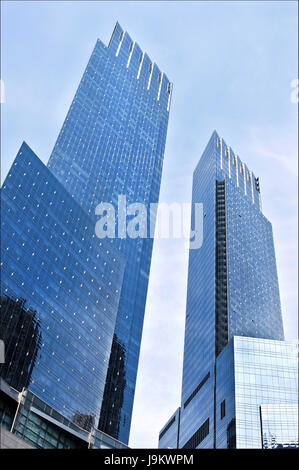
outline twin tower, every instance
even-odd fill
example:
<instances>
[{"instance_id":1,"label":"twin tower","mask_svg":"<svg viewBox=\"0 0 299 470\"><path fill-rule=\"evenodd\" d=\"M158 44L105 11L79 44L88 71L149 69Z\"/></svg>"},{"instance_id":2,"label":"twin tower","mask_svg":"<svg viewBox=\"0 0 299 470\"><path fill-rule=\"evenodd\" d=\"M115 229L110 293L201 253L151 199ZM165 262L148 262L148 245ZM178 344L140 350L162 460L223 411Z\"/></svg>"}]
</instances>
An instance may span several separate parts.
<instances>
[{"instance_id":1,"label":"twin tower","mask_svg":"<svg viewBox=\"0 0 299 470\"><path fill-rule=\"evenodd\" d=\"M194 171L193 180L192 203L203 202L203 243L201 249L189 251L189 260L181 405L162 428L159 437L159 447L191 449L200 448L258 448L298 446L298 422L297 418L298 380L297 362L298 344L284 341L282 318L272 228L271 224L262 212L259 180L215 131Z\"/></svg>"},{"instance_id":2,"label":"twin tower","mask_svg":"<svg viewBox=\"0 0 299 470\"><path fill-rule=\"evenodd\" d=\"M2 186L1 305L0 336L6 347L5 363L0 366L0 374L7 387L27 394L12 419L11 431L21 436L33 446L42 447L38 428L35 441L20 416L26 401L36 400L35 413L44 419L70 430L72 446L77 447L79 437L90 447L99 447L103 435L114 438L114 446L128 443L153 243L152 238L98 239L95 235L95 208L101 202L117 204L118 195L126 195L128 203L140 202L146 205L158 202L172 90L171 81L117 23L107 47L98 39L46 167L24 142ZM159 437L159 446L180 448L262 446L260 427L262 416L264 429L270 405L276 407L271 416L279 414L282 406L290 406L288 415L292 420L295 400L295 370L288 371L288 394L284 395L285 370L272 365L284 356L294 357L296 346L284 342L277 275L271 224L262 214L259 181L225 142L214 132L194 172L192 201L203 204L203 244L200 249L190 250L182 392L182 405L164 426ZM256 402L238 392L247 379L253 384ZM274 384L277 370L281 371L278 387L262 383L266 374L272 372ZM55 440L54 447L66 446ZM244 364L244 377L238 378Z\"/></svg>"}]
</instances>

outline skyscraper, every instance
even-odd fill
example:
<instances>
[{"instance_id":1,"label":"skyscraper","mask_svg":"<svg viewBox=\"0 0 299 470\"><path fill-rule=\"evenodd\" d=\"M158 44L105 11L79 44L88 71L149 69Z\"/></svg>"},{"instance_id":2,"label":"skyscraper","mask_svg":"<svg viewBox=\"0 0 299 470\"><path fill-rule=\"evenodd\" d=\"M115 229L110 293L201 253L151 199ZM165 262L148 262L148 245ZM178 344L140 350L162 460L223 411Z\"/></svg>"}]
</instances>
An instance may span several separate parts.
<instances>
[{"instance_id":1,"label":"skyscraper","mask_svg":"<svg viewBox=\"0 0 299 470\"><path fill-rule=\"evenodd\" d=\"M23 144L5 181L1 192L3 216L1 309L1 335L6 345L6 363L0 367L1 377L18 390L26 388L54 410L87 431L98 429L124 443L128 443L152 250L153 213L147 212L148 228L147 238L126 238L126 234L116 233L116 239L98 241L95 233L97 204L103 203L117 204L120 195L129 203L142 203L149 209L149 204L158 202L172 89L168 78L117 23L108 46L97 41L46 168L27 145Z\"/></svg>"},{"instance_id":2,"label":"skyscraper","mask_svg":"<svg viewBox=\"0 0 299 470\"><path fill-rule=\"evenodd\" d=\"M236 344L236 337L244 337L274 340L281 344L284 338L272 228L271 224L262 213L259 179L254 175L226 143L214 132L194 172L193 180L192 203L203 203L203 243L200 249L190 249L188 279L181 407L179 411L179 447L217 447L220 441L217 441L218 425L218 399L226 381L231 382L230 397L237 392L234 384L233 363L233 356L231 356L231 368L222 377L218 361L230 349L234 355L232 343ZM168 422L161 431L159 444L160 448L168 444L172 425L165 431ZM191 224L193 224L194 212L194 204L191 216ZM178 419L173 421L173 426L178 426ZM175 440L171 438L173 446L176 447ZM286 402L282 397L282 404Z\"/></svg>"},{"instance_id":3,"label":"skyscraper","mask_svg":"<svg viewBox=\"0 0 299 470\"><path fill-rule=\"evenodd\" d=\"M48 167L66 189L91 217L95 217L95 207L102 202L117 204L119 195L126 196L127 203L141 202L146 205L158 202L171 97L172 86L167 77L117 23L108 46L98 40L88 63L49 160ZM126 261L123 281L99 425L100 429L124 442L128 442L138 363L153 242L153 238L117 238L115 242Z\"/></svg>"}]
</instances>

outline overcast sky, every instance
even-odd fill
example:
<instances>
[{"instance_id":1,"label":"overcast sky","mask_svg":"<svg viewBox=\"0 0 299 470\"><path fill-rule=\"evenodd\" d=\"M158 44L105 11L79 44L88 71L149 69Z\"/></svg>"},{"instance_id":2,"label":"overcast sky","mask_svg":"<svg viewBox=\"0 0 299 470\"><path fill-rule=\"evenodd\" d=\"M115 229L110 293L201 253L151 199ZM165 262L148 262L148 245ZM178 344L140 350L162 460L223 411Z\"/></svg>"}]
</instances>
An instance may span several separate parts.
<instances>
[{"instance_id":1,"label":"overcast sky","mask_svg":"<svg viewBox=\"0 0 299 470\"><path fill-rule=\"evenodd\" d=\"M169 78L174 85L160 196L162 202L191 202L192 173L213 130L217 131L255 174L260 177L263 212L273 225L286 339L295 339L297 335L297 105L291 101L291 81L297 78L297 2L184 2L142 2L52 1L12 2L2 1L2 26L2 76L5 86L5 102L2 106L2 182L5 177L22 141L26 140L43 162L47 161L97 38L107 45L117 19L121 25ZM160 429L179 405L181 386L188 254L184 240L156 240L154 246L130 440L131 447L156 447Z\"/></svg>"}]
</instances>

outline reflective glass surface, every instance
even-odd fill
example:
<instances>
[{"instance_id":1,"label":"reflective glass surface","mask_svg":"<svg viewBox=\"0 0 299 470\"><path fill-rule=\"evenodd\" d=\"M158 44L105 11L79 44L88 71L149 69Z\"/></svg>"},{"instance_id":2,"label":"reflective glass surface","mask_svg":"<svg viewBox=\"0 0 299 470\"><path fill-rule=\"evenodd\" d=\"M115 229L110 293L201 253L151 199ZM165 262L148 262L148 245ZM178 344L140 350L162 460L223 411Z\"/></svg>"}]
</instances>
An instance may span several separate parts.
<instances>
[{"instance_id":1,"label":"reflective glass surface","mask_svg":"<svg viewBox=\"0 0 299 470\"><path fill-rule=\"evenodd\" d=\"M216 430L216 434L215 439L217 448L236 448L235 413L235 393L234 370L234 343L232 339L217 357L216 366L216 373L217 381L215 410ZM225 401L225 412L224 417L221 413L221 404Z\"/></svg>"},{"instance_id":2,"label":"reflective glass surface","mask_svg":"<svg viewBox=\"0 0 299 470\"><path fill-rule=\"evenodd\" d=\"M216 407L216 448L271 448L298 444L298 414L296 413L298 400L298 345L294 342L279 341L235 336L221 352L216 361L217 370ZM224 399L226 404L225 416L221 418L221 403Z\"/></svg>"},{"instance_id":3,"label":"reflective glass surface","mask_svg":"<svg viewBox=\"0 0 299 470\"><path fill-rule=\"evenodd\" d=\"M298 404L286 404L282 405L275 404L261 405L260 412L262 431L262 448L299 448L299 440L298 436L299 432L298 425Z\"/></svg>"},{"instance_id":4,"label":"reflective glass surface","mask_svg":"<svg viewBox=\"0 0 299 470\"><path fill-rule=\"evenodd\" d=\"M189 258L184 355L181 406L181 419L179 445L183 447L188 442L198 443L197 447L217 447L216 430L218 426L226 445L233 447L235 442L234 390L232 377L224 373L228 368L229 359L223 361L222 368L216 364L216 360L234 335L284 340L272 227L262 212L259 180L247 167L218 134L215 130L193 174L192 203L203 203L203 243L200 249L190 249ZM193 229L195 207L192 207L191 225ZM230 400L223 395L224 390L230 390ZM226 418L217 417L221 412L221 406ZM230 358L230 368L234 363ZM222 383L223 390L217 386ZM209 419L209 427L205 424Z\"/></svg>"},{"instance_id":5,"label":"reflective glass surface","mask_svg":"<svg viewBox=\"0 0 299 470\"><path fill-rule=\"evenodd\" d=\"M264 439L271 434L276 437L278 443L282 444L287 442L298 443L298 426L295 422L296 418L290 416L292 407L283 415L282 411L285 405L298 405L298 343L251 338L234 337L234 346L235 401L236 413L236 448L262 448L262 432L266 433ZM280 405L272 410L270 406L264 409L263 405Z\"/></svg>"},{"instance_id":6,"label":"reflective glass surface","mask_svg":"<svg viewBox=\"0 0 299 470\"><path fill-rule=\"evenodd\" d=\"M0 379L0 433L2 427L26 442L35 448L64 449L78 448L113 449L128 448L124 444L96 429L92 428L90 432L81 428L77 423L75 424L30 391L24 389L20 394L16 394L14 390L2 379ZM11 439L8 448L11 448Z\"/></svg>"},{"instance_id":7,"label":"reflective glass surface","mask_svg":"<svg viewBox=\"0 0 299 470\"><path fill-rule=\"evenodd\" d=\"M222 351L216 361L217 368L216 411L217 415L216 428L216 448L256 448L287 447L287 443L293 446L298 442L298 419L296 413L298 398L298 344L291 342L269 340L236 336ZM221 418L221 403L224 399L226 404L226 411L225 416Z\"/></svg>"},{"instance_id":8,"label":"reflective glass surface","mask_svg":"<svg viewBox=\"0 0 299 470\"><path fill-rule=\"evenodd\" d=\"M167 77L117 23L108 47L98 39L47 165L74 198L96 222L95 208L101 201L113 203L117 207L118 195L126 195L127 203L142 202L147 205L158 201L170 104L171 86ZM149 238L126 239L114 240L127 261L125 271L101 415L99 428L123 442L128 442L140 346L153 240Z\"/></svg>"},{"instance_id":9,"label":"reflective glass surface","mask_svg":"<svg viewBox=\"0 0 299 470\"><path fill-rule=\"evenodd\" d=\"M159 436L159 448L178 448L178 443L180 423L180 408L178 408L174 414L165 425L161 430Z\"/></svg>"},{"instance_id":10,"label":"reflective glass surface","mask_svg":"<svg viewBox=\"0 0 299 470\"><path fill-rule=\"evenodd\" d=\"M113 240L99 240L94 234L94 223L27 145L23 142L1 190L1 296L0 335L6 346L5 364L0 364L0 374L11 386L20 391L23 387L28 388L48 404L84 429L90 429L99 419L122 282L124 262L118 250L113 247Z\"/></svg>"},{"instance_id":11,"label":"reflective glass surface","mask_svg":"<svg viewBox=\"0 0 299 470\"><path fill-rule=\"evenodd\" d=\"M210 416L210 430L213 425L213 405L214 373L213 369L215 342L215 200L216 162L215 154L216 144L216 136L212 136L194 172L193 177L192 202L203 203L203 244L201 248L189 250L189 262L185 332L184 356L182 390L181 420L180 435L180 447L182 447L203 424ZM208 373L210 374L208 380L185 408L184 404ZM209 447L213 446L213 431L202 442ZM194 206L192 206L192 225L193 217Z\"/></svg>"}]
</instances>

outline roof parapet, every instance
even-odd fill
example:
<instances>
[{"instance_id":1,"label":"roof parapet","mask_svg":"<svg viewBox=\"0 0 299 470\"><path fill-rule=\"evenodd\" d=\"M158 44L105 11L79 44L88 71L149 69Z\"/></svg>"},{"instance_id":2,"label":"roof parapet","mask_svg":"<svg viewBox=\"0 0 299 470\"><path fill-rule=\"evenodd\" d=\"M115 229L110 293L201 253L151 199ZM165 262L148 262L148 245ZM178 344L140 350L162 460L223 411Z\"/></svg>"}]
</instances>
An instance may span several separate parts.
<instances>
[{"instance_id":1,"label":"roof parapet","mask_svg":"<svg viewBox=\"0 0 299 470\"><path fill-rule=\"evenodd\" d=\"M220 169L227 172L229 178L235 180L237 187L239 187L244 191L244 195L251 197L252 204L258 203L260 210L262 210L261 198L260 191L259 182L259 178L255 177L252 171L248 169L245 163L241 161L239 157L232 151L231 147L227 145L221 137L214 130L214 134L216 135L216 145L220 152Z\"/></svg>"},{"instance_id":2,"label":"roof parapet","mask_svg":"<svg viewBox=\"0 0 299 470\"><path fill-rule=\"evenodd\" d=\"M128 33L123 30L118 21L117 21L113 30L108 46L116 57L120 57L125 60L126 69L132 69L136 75L136 79L139 80L142 76L147 84L146 88L154 94L158 102L163 101L167 102L166 103L167 110L169 113L172 93L172 84L168 79L166 75L160 71L156 64L150 58L146 53L144 53L136 42L132 40Z\"/></svg>"}]
</instances>

